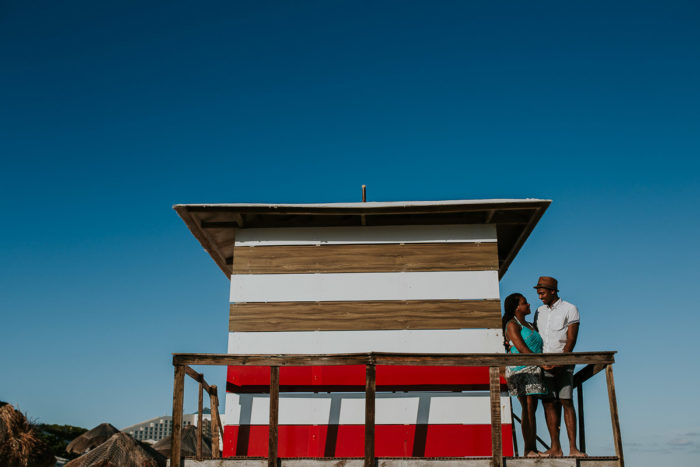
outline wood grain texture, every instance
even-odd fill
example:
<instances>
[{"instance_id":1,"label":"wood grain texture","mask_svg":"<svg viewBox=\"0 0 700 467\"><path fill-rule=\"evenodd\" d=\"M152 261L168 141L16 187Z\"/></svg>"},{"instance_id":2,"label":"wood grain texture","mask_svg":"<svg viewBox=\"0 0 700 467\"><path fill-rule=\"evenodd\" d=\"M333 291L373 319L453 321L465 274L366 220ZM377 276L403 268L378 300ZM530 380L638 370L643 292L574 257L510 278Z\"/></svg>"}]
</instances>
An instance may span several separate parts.
<instances>
[{"instance_id":1,"label":"wood grain texture","mask_svg":"<svg viewBox=\"0 0 700 467\"><path fill-rule=\"evenodd\" d=\"M217 387L214 385L210 387L209 395L210 397L211 419L211 444L212 458L220 458L219 443L219 436L223 437L223 430L219 416L218 397Z\"/></svg>"},{"instance_id":2,"label":"wood grain texture","mask_svg":"<svg viewBox=\"0 0 700 467\"><path fill-rule=\"evenodd\" d=\"M277 467L277 460L278 454L277 450L278 446L278 432L279 410L279 367L274 366L270 368L270 378L271 382L270 387L269 425L268 462L268 467Z\"/></svg>"},{"instance_id":3,"label":"wood grain texture","mask_svg":"<svg viewBox=\"0 0 700 467\"><path fill-rule=\"evenodd\" d=\"M230 304L230 319L229 328L231 332L298 331L368 330L423 329L501 328L500 300L416 300L414 301L369 301L237 303Z\"/></svg>"},{"instance_id":4,"label":"wood grain texture","mask_svg":"<svg viewBox=\"0 0 700 467\"><path fill-rule=\"evenodd\" d=\"M621 431L620 427L619 416L616 399L616 393L613 372L612 365L605 366L607 387L609 399L613 436L614 443L616 454L618 458L618 467L624 467L624 462L623 447L621 437Z\"/></svg>"},{"instance_id":5,"label":"wood grain texture","mask_svg":"<svg viewBox=\"0 0 700 467\"><path fill-rule=\"evenodd\" d=\"M368 364L385 365L467 366L529 366L586 364L591 363L611 364L615 362L614 355L616 351L603 351L601 352L586 352L531 354L469 353L399 353L377 352L346 354L286 354L282 355L256 354L228 354L182 353L173 354L173 365L203 365L274 366L315 366L338 365L364 365Z\"/></svg>"},{"instance_id":6,"label":"wood grain texture","mask_svg":"<svg viewBox=\"0 0 700 467\"><path fill-rule=\"evenodd\" d=\"M181 452L182 430L183 414L184 394L185 366L180 364L175 364L174 373L173 405L172 420L172 433L171 456L171 465L174 467L181 467Z\"/></svg>"},{"instance_id":7,"label":"wood grain texture","mask_svg":"<svg viewBox=\"0 0 700 467\"><path fill-rule=\"evenodd\" d=\"M444 271L473 270L498 270L498 252L496 243L408 243L401 244L304 245L241 247L234 248L233 274L337 273L372 272Z\"/></svg>"},{"instance_id":8,"label":"wood grain texture","mask_svg":"<svg viewBox=\"0 0 700 467\"><path fill-rule=\"evenodd\" d=\"M370 364L366 366L365 412L365 448L364 467L373 467L375 464L375 422L376 394L376 369L375 365Z\"/></svg>"},{"instance_id":9,"label":"wood grain texture","mask_svg":"<svg viewBox=\"0 0 700 467\"><path fill-rule=\"evenodd\" d=\"M492 456L492 467L501 467L503 463L502 442L501 411L501 403L500 399L501 395L499 367L489 367L490 385L490 398L491 420L491 434Z\"/></svg>"},{"instance_id":10,"label":"wood grain texture","mask_svg":"<svg viewBox=\"0 0 700 467\"><path fill-rule=\"evenodd\" d=\"M203 412L203 384L200 380L198 387L198 414L196 432L197 445L196 446L196 453L197 459L202 459L202 440L203 442L202 436L203 420L202 416Z\"/></svg>"}]
</instances>

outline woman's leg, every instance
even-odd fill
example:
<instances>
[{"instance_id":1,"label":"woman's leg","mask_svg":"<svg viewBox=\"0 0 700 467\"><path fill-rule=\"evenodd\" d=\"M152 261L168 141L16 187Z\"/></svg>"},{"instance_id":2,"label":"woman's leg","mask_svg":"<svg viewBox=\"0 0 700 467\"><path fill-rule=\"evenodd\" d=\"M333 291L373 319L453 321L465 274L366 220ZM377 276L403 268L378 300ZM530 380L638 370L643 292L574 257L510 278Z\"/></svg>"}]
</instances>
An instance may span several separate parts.
<instances>
[{"instance_id":1,"label":"woman's leg","mask_svg":"<svg viewBox=\"0 0 700 467\"><path fill-rule=\"evenodd\" d=\"M521 405L522 410L521 415L521 425L524 444L524 451L523 455L527 456L536 451L534 441L534 433L532 427L532 422L533 418L531 414L531 410L532 404L530 400L533 396L518 396L518 399Z\"/></svg>"},{"instance_id":2,"label":"woman's leg","mask_svg":"<svg viewBox=\"0 0 700 467\"><path fill-rule=\"evenodd\" d=\"M529 429L529 439L525 442L527 447L528 441L532 452L535 453L537 452L536 443L536 435L537 431L536 426L536 411L538 403L538 396L527 396L528 413L529 419L528 425Z\"/></svg>"}]
</instances>

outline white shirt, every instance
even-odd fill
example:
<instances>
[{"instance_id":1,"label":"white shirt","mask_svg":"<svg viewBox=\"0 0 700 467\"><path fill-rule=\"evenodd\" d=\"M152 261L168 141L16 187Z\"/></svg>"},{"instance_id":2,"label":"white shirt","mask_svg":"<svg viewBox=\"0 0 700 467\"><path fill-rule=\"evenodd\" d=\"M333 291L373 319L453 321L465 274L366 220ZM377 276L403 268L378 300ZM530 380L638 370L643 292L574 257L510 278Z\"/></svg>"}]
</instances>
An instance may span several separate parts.
<instances>
[{"instance_id":1,"label":"white shirt","mask_svg":"<svg viewBox=\"0 0 700 467\"><path fill-rule=\"evenodd\" d=\"M543 340L543 353L558 353L562 352L566 344L567 338L567 330L569 325L579 323L580 319L579 313L576 306L559 298L552 306L543 305L538 308L535 314L534 322Z\"/></svg>"}]
</instances>

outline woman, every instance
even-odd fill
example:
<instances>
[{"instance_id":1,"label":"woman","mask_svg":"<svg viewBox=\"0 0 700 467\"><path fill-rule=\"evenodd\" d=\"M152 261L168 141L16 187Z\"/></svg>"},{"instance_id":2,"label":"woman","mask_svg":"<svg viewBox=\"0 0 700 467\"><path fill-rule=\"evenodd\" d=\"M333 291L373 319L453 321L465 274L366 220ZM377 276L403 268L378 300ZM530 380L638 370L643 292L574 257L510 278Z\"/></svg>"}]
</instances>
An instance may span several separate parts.
<instances>
[{"instance_id":1,"label":"woman","mask_svg":"<svg viewBox=\"0 0 700 467\"><path fill-rule=\"evenodd\" d=\"M524 455L528 457L536 457L540 455L536 449L536 422L535 413L537 406L538 397L547 393L543 380L541 367L535 366L516 366L506 368L506 378L511 396L516 396L520 402L522 409L521 424L524 443ZM513 293L506 298L504 304L504 315L502 319L502 324L505 338L509 345L510 353L542 353L542 339L538 332L524 319L530 312L530 307L524 296L519 293Z\"/></svg>"}]
</instances>

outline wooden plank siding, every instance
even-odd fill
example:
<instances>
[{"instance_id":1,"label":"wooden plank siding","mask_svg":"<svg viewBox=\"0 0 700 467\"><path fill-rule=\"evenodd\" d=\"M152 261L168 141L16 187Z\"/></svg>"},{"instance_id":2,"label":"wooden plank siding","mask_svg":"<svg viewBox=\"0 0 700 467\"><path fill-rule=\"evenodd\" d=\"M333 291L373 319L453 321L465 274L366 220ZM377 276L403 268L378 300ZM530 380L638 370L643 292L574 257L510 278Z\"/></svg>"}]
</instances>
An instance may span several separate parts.
<instances>
[{"instance_id":1,"label":"wooden plank siding","mask_svg":"<svg viewBox=\"0 0 700 467\"><path fill-rule=\"evenodd\" d=\"M234 248L233 274L329 273L384 272L479 270L498 270L498 252L496 243L409 243L405 244L296 245L244 247L239 245Z\"/></svg>"},{"instance_id":2,"label":"wooden plank siding","mask_svg":"<svg viewBox=\"0 0 700 467\"><path fill-rule=\"evenodd\" d=\"M366 301L235 303L230 304L229 330L232 332L293 331L388 330L407 329L451 329L484 328L496 329L501 327L500 308L500 300L419 300L397 301Z\"/></svg>"},{"instance_id":3,"label":"wooden plank siding","mask_svg":"<svg viewBox=\"0 0 700 467\"><path fill-rule=\"evenodd\" d=\"M497 242L497 230L495 225L452 224L454 225L400 225L337 227L327 226L321 228L317 227L265 228L246 228L237 230L235 242L235 246L310 245L333 244L337 245L358 244L394 244L417 243L442 243Z\"/></svg>"},{"instance_id":4,"label":"wooden plank siding","mask_svg":"<svg viewBox=\"0 0 700 467\"><path fill-rule=\"evenodd\" d=\"M229 353L291 354L375 351L404 352L420 350L439 352L503 352L498 279L499 263L496 225L432 225L341 226L237 229L231 262ZM411 456L488 455L491 445L488 367L480 365L475 368L395 366L374 365L375 353L369 353L362 367L348 354L348 365L328 367L310 355L305 368L284 365L248 365L260 357L253 357L241 366L229 365L227 382L225 454L245 456L265 452L267 441L266 426L272 419L272 390L255 382L258 371L280 366L277 449L280 457L365 456L371 466L379 453ZM467 448L460 442L460 450L446 450L440 439L474 438ZM505 396L501 413L510 416L510 400ZM511 420L502 420L506 431L511 429ZM408 396L407 390L419 391Z\"/></svg>"},{"instance_id":5,"label":"wooden plank siding","mask_svg":"<svg viewBox=\"0 0 700 467\"><path fill-rule=\"evenodd\" d=\"M369 352L459 353L500 353L504 351L502 330L494 329L411 330L337 331L305 331L229 332L228 354L339 354Z\"/></svg>"},{"instance_id":6,"label":"wooden plank siding","mask_svg":"<svg viewBox=\"0 0 700 467\"><path fill-rule=\"evenodd\" d=\"M355 273L303 274L239 274L231 276L230 303L271 302L314 302L337 301L393 301L416 300L482 300L499 298L498 275L497 271L481 271L389 272Z\"/></svg>"}]
</instances>

